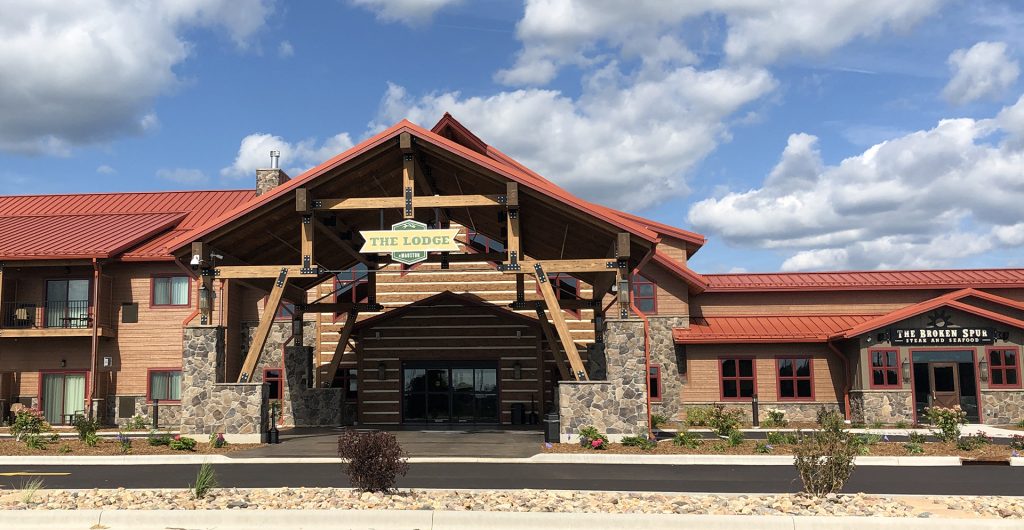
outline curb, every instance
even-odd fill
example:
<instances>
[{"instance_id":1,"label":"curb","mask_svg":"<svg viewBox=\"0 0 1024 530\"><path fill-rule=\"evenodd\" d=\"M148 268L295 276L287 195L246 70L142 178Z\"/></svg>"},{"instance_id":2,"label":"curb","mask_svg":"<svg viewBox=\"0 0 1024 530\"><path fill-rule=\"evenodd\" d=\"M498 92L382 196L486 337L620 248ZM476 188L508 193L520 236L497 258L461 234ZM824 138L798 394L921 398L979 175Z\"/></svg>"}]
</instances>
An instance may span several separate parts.
<instances>
[{"instance_id":1,"label":"curb","mask_svg":"<svg viewBox=\"0 0 1024 530\"><path fill-rule=\"evenodd\" d=\"M526 458L429 457L413 457L408 459L410 464L464 463L489 464L574 464L708 466L789 466L793 465L793 457L789 455L626 455L571 453L545 453ZM0 466L113 466L136 465L196 465L205 463L216 464L342 464L344 460L334 457L310 458L296 457L234 458L222 455L127 455L123 456L22 456L0 457ZM954 456L911 456L905 457L861 456L854 459L857 466L941 467L962 466L962 458ZM1010 459L1010 466L1024 466L1024 457Z\"/></svg>"},{"instance_id":2,"label":"curb","mask_svg":"<svg viewBox=\"0 0 1024 530\"><path fill-rule=\"evenodd\" d=\"M169 527L235 529L318 529L325 528L391 530L408 529L431 530L476 530L482 528L493 530L518 529L531 527L566 529L615 528L621 530L647 530L652 527L699 528L709 530L729 530L746 527L768 530L801 530L806 529L843 530L849 529L866 530L933 530L937 528L988 529L1019 528L1020 520L980 519L848 517L708 515L505 512L471 512L412 510L195 510L104 510L23 510L4 512L4 520L10 527L29 530L105 528L111 530L162 530Z\"/></svg>"}]
</instances>

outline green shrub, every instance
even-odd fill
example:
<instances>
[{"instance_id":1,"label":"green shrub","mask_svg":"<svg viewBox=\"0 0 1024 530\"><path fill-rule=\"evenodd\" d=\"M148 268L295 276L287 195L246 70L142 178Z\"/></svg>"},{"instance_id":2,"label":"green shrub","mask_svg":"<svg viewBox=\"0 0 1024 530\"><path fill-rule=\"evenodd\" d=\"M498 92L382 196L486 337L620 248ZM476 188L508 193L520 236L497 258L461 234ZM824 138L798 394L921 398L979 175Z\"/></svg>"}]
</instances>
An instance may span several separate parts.
<instances>
[{"instance_id":1,"label":"green shrub","mask_svg":"<svg viewBox=\"0 0 1024 530\"><path fill-rule=\"evenodd\" d=\"M621 442L623 446L637 447L645 451L654 449L658 444L644 436L635 435L637 436L624 436Z\"/></svg>"},{"instance_id":2,"label":"green shrub","mask_svg":"<svg viewBox=\"0 0 1024 530\"><path fill-rule=\"evenodd\" d=\"M719 435L726 436L740 427L740 419L742 412L736 409L726 409L724 405L719 404L713 407L707 421L707 425L715 431Z\"/></svg>"},{"instance_id":3,"label":"green shrub","mask_svg":"<svg viewBox=\"0 0 1024 530\"><path fill-rule=\"evenodd\" d=\"M203 463L198 471L196 481L194 485L188 485L195 499L202 499L214 488L218 486L215 472L212 465L208 463Z\"/></svg>"},{"instance_id":4,"label":"green shrub","mask_svg":"<svg viewBox=\"0 0 1024 530\"><path fill-rule=\"evenodd\" d=\"M816 496L822 496L840 491L851 475L855 467L854 460L858 452L858 445L851 435L842 429L842 421L835 421L839 414L832 412L818 415L819 422L824 428L808 434L801 433L798 443L794 448L794 463L806 493Z\"/></svg>"},{"instance_id":5,"label":"green shrub","mask_svg":"<svg viewBox=\"0 0 1024 530\"><path fill-rule=\"evenodd\" d=\"M712 452L719 453L723 453L727 447L725 443L720 441L710 445L709 447Z\"/></svg>"},{"instance_id":6,"label":"green shrub","mask_svg":"<svg viewBox=\"0 0 1024 530\"><path fill-rule=\"evenodd\" d=\"M172 440L171 436L167 434L158 434L154 432L151 432L148 438L148 442L150 446L169 446Z\"/></svg>"},{"instance_id":7,"label":"green shrub","mask_svg":"<svg viewBox=\"0 0 1024 530\"><path fill-rule=\"evenodd\" d=\"M58 451L61 454L67 454L72 452L72 451L71 447L67 444L62 444Z\"/></svg>"},{"instance_id":8,"label":"green shrub","mask_svg":"<svg viewBox=\"0 0 1024 530\"><path fill-rule=\"evenodd\" d=\"M727 440L729 447L734 447L738 446L742 444L744 440L744 436L742 432L738 430L734 430L728 433Z\"/></svg>"},{"instance_id":9,"label":"green shrub","mask_svg":"<svg viewBox=\"0 0 1024 530\"><path fill-rule=\"evenodd\" d=\"M580 429L579 433L581 445L590 449L601 450L607 449L609 442L607 437L592 426L585 426Z\"/></svg>"},{"instance_id":10,"label":"green shrub","mask_svg":"<svg viewBox=\"0 0 1024 530\"><path fill-rule=\"evenodd\" d=\"M23 441L28 437L38 437L38 435L51 429L49 425L45 420L42 412L34 409L24 409L17 412L13 423L10 428L10 434L18 441Z\"/></svg>"},{"instance_id":11,"label":"green shrub","mask_svg":"<svg viewBox=\"0 0 1024 530\"><path fill-rule=\"evenodd\" d=\"M119 450L122 454L130 454L132 445L132 439L123 431L118 433L116 440L117 445Z\"/></svg>"},{"instance_id":12,"label":"green shrub","mask_svg":"<svg viewBox=\"0 0 1024 530\"><path fill-rule=\"evenodd\" d=\"M339 457L349 460L346 469L352 486L363 491L388 492L393 490L398 475L404 476L408 469L407 457L393 434L385 432L368 432L348 431L338 437L338 449Z\"/></svg>"},{"instance_id":13,"label":"green shrub","mask_svg":"<svg viewBox=\"0 0 1024 530\"><path fill-rule=\"evenodd\" d=\"M174 450L185 451L194 451L197 444L196 440L192 438L176 435L169 443L169 447Z\"/></svg>"},{"instance_id":14,"label":"green shrub","mask_svg":"<svg viewBox=\"0 0 1024 530\"><path fill-rule=\"evenodd\" d=\"M916 432L910 432L908 435L908 442L916 444L922 444L926 442L927 437L923 434Z\"/></svg>"},{"instance_id":15,"label":"green shrub","mask_svg":"<svg viewBox=\"0 0 1024 530\"><path fill-rule=\"evenodd\" d=\"M771 444L762 442L757 442L755 445L754 452L758 454L770 454L773 448Z\"/></svg>"},{"instance_id":16,"label":"green shrub","mask_svg":"<svg viewBox=\"0 0 1024 530\"><path fill-rule=\"evenodd\" d=\"M27 447L30 449L41 450L46 448L47 444L47 440L40 435L36 434L23 435L22 439Z\"/></svg>"},{"instance_id":17,"label":"green shrub","mask_svg":"<svg viewBox=\"0 0 1024 530\"><path fill-rule=\"evenodd\" d=\"M971 451L992 443L992 438L988 436L983 432L978 432L977 434L962 437L957 440L956 447L961 450L967 451Z\"/></svg>"},{"instance_id":18,"label":"green shrub","mask_svg":"<svg viewBox=\"0 0 1024 530\"><path fill-rule=\"evenodd\" d=\"M1012 449L1020 451L1024 449L1024 435L1014 435L1011 439L1009 444Z\"/></svg>"},{"instance_id":19,"label":"green shrub","mask_svg":"<svg viewBox=\"0 0 1024 530\"><path fill-rule=\"evenodd\" d=\"M904 447L909 454L923 454L924 450L920 443L909 442L904 444Z\"/></svg>"},{"instance_id":20,"label":"green shrub","mask_svg":"<svg viewBox=\"0 0 1024 530\"><path fill-rule=\"evenodd\" d=\"M225 439L223 433L212 433L209 439L209 443L212 447L217 448L222 448L228 445L228 443Z\"/></svg>"},{"instance_id":21,"label":"green shrub","mask_svg":"<svg viewBox=\"0 0 1024 530\"><path fill-rule=\"evenodd\" d=\"M149 426L149 420L141 415L134 415L129 421L125 423L125 429L132 431L146 430Z\"/></svg>"},{"instance_id":22,"label":"green shrub","mask_svg":"<svg viewBox=\"0 0 1024 530\"><path fill-rule=\"evenodd\" d=\"M1024 428L1024 419L1023 419L1019 421L1014 425L1018 428Z\"/></svg>"},{"instance_id":23,"label":"green shrub","mask_svg":"<svg viewBox=\"0 0 1024 530\"><path fill-rule=\"evenodd\" d=\"M822 430L831 431L842 430L844 426L844 419L839 413L833 410L822 408L816 413L816 422Z\"/></svg>"},{"instance_id":24,"label":"green shrub","mask_svg":"<svg viewBox=\"0 0 1024 530\"><path fill-rule=\"evenodd\" d=\"M772 445L791 444L797 443L797 437L795 433L789 432L769 431L766 436L767 442Z\"/></svg>"},{"instance_id":25,"label":"green shrub","mask_svg":"<svg viewBox=\"0 0 1024 530\"><path fill-rule=\"evenodd\" d=\"M704 442L698 434L683 430L679 432L674 436L672 441L674 445L691 449L695 449L701 445Z\"/></svg>"},{"instance_id":26,"label":"green shrub","mask_svg":"<svg viewBox=\"0 0 1024 530\"><path fill-rule=\"evenodd\" d=\"M855 435L855 438L859 444L867 446L875 445L882 441L882 436L878 434L872 433L863 433Z\"/></svg>"},{"instance_id":27,"label":"green shrub","mask_svg":"<svg viewBox=\"0 0 1024 530\"><path fill-rule=\"evenodd\" d=\"M668 416L661 414L651 414L651 425L653 429L657 429L661 426L667 424L669 420Z\"/></svg>"},{"instance_id":28,"label":"green shrub","mask_svg":"<svg viewBox=\"0 0 1024 530\"><path fill-rule=\"evenodd\" d=\"M83 441L87 447L96 447L99 442L99 436L95 433L87 433Z\"/></svg>"},{"instance_id":29,"label":"green shrub","mask_svg":"<svg viewBox=\"0 0 1024 530\"><path fill-rule=\"evenodd\" d=\"M903 420L898 420L900 421L895 422L894 426L898 429L905 429L909 427L909 423L907 421Z\"/></svg>"},{"instance_id":30,"label":"green shrub","mask_svg":"<svg viewBox=\"0 0 1024 530\"><path fill-rule=\"evenodd\" d=\"M79 440L84 441L89 434L95 435L99 427L99 421L87 417L83 415L76 415L73 420L72 424L78 434Z\"/></svg>"},{"instance_id":31,"label":"green shrub","mask_svg":"<svg viewBox=\"0 0 1024 530\"><path fill-rule=\"evenodd\" d=\"M686 423L690 426L708 426L708 421L711 415L712 407L691 407L686 410Z\"/></svg>"},{"instance_id":32,"label":"green shrub","mask_svg":"<svg viewBox=\"0 0 1024 530\"><path fill-rule=\"evenodd\" d=\"M937 434L942 441L949 442L955 441L959 439L961 432L960 426L967 423L967 414L958 406L952 408L934 407L929 407L925 409L927 419L933 425L941 430Z\"/></svg>"},{"instance_id":33,"label":"green shrub","mask_svg":"<svg viewBox=\"0 0 1024 530\"><path fill-rule=\"evenodd\" d=\"M884 427L884 424L880 421L874 421L869 424L870 429L880 429Z\"/></svg>"},{"instance_id":34,"label":"green shrub","mask_svg":"<svg viewBox=\"0 0 1024 530\"><path fill-rule=\"evenodd\" d=\"M788 426L788 421L785 417L785 411L780 409L767 409L768 418L764 421L764 426L770 428L778 428Z\"/></svg>"}]
</instances>

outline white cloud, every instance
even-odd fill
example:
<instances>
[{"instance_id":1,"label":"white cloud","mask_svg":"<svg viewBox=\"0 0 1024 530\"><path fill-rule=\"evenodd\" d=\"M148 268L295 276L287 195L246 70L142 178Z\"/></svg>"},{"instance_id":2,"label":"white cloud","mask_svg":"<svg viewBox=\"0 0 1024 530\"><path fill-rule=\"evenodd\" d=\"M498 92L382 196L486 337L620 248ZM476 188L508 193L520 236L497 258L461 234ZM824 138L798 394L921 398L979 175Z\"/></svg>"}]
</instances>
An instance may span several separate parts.
<instances>
[{"instance_id":1,"label":"white cloud","mask_svg":"<svg viewBox=\"0 0 1024 530\"><path fill-rule=\"evenodd\" d=\"M294 47L289 41L285 40L280 43L278 49L278 56L281 58L288 58L294 56Z\"/></svg>"},{"instance_id":2,"label":"white cloud","mask_svg":"<svg viewBox=\"0 0 1024 530\"><path fill-rule=\"evenodd\" d=\"M958 49L949 56L948 61L954 75L943 90L943 96L952 103L960 105L984 98L993 98L1004 94L1016 81L1020 72L1019 63L1008 56L1006 42L980 42L968 49Z\"/></svg>"},{"instance_id":3,"label":"white cloud","mask_svg":"<svg viewBox=\"0 0 1024 530\"><path fill-rule=\"evenodd\" d=\"M103 175L111 175L117 173L116 169L108 165L104 164L97 167L96 172Z\"/></svg>"},{"instance_id":4,"label":"white cloud","mask_svg":"<svg viewBox=\"0 0 1024 530\"><path fill-rule=\"evenodd\" d=\"M949 266L964 258L1024 242L1019 205L1024 199L1024 96L1015 105L1005 108L994 119L957 119L940 121L934 128L901 136L874 146L833 166L822 164L815 137L804 134L792 134L779 162L760 188L728 192L692 205L687 219L697 229L721 236L730 243L782 250L791 253L783 265L784 270Z\"/></svg>"},{"instance_id":5,"label":"white cloud","mask_svg":"<svg viewBox=\"0 0 1024 530\"><path fill-rule=\"evenodd\" d=\"M699 17L718 16L724 18L726 29L724 52L728 61L734 64L768 64L790 54L822 55L859 37L878 35L886 30L907 28L937 9L944 0L908 0L895 3L888 0L791 0L784 2L767 2L763 0L696 0L684 2L667 2L660 0L527 0L524 18L517 24L517 35L524 45L514 65L496 75L498 81L511 85L541 85L550 81L565 64L585 64L596 59L602 45L621 49L628 55L682 64L693 63L699 59L683 43L680 27L682 22Z\"/></svg>"},{"instance_id":6,"label":"white cloud","mask_svg":"<svg viewBox=\"0 0 1024 530\"><path fill-rule=\"evenodd\" d=\"M775 88L775 80L763 69L743 68L702 71L686 66L662 73L649 71L627 76L614 63L585 77L582 94L575 100L556 90L530 89L502 92L484 97L466 97L458 92L430 94L414 99L402 87L391 85L384 99L376 129L404 118L429 126L447 110L486 141L519 160L532 169L586 199L620 208L637 209L689 193L685 178L689 171L730 135L724 120L741 108Z\"/></svg>"},{"instance_id":7,"label":"white cloud","mask_svg":"<svg viewBox=\"0 0 1024 530\"><path fill-rule=\"evenodd\" d=\"M224 32L242 48L270 13L274 0L164 0L68 2L59 0L8 0L2 9L10 16L0 17L0 61L5 73L0 79L0 151L68 155L72 146L103 141L125 134L138 134L159 124L150 109L154 98L179 84L174 69L194 51L183 36L186 31L202 26Z\"/></svg>"},{"instance_id":8,"label":"white cloud","mask_svg":"<svg viewBox=\"0 0 1024 530\"><path fill-rule=\"evenodd\" d=\"M354 146L351 137L346 133L341 133L329 138L318 144L317 139L311 138L292 143L279 136L265 133L254 133L243 138L233 164L220 170L222 176L232 178L254 178L255 170L270 167L270 150L277 150L281 152L280 162L290 176L295 176Z\"/></svg>"},{"instance_id":9,"label":"white cloud","mask_svg":"<svg viewBox=\"0 0 1024 530\"><path fill-rule=\"evenodd\" d=\"M400 22L412 26L428 22L436 12L443 8L460 3L462 0L351 0L353 5L373 11L378 19L388 22Z\"/></svg>"},{"instance_id":10,"label":"white cloud","mask_svg":"<svg viewBox=\"0 0 1024 530\"><path fill-rule=\"evenodd\" d=\"M178 168L169 169L163 168L156 171L156 177L182 184L193 185L204 183L208 181L208 179L204 172L198 169Z\"/></svg>"}]
</instances>

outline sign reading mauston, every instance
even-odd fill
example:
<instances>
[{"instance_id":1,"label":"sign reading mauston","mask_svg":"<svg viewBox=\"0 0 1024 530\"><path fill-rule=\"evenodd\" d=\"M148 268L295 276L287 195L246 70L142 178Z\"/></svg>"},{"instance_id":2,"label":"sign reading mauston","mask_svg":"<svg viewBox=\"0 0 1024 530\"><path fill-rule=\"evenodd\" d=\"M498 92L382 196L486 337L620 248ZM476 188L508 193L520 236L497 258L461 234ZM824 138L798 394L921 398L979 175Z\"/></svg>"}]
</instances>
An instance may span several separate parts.
<instances>
[{"instance_id":1,"label":"sign reading mauston","mask_svg":"<svg viewBox=\"0 0 1024 530\"><path fill-rule=\"evenodd\" d=\"M459 229L429 229L426 224L412 220L406 220L392 225L392 230L377 230L359 231L365 241L359 252L366 253L389 253L394 261L409 265L423 261L427 259L428 252L460 252L456 239Z\"/></svg>"},{"instance_id":2,"label":"sign reading mauston","mask_svg":"<svg viewBox=\"0 0 1024 530\"><path fill-rule=\"evenodd\" d=\"M995 328L912 328L908 329L893 329L892 343L898 345L954 345L993 344L995 337Z\"/></svg>"}]
</instances>

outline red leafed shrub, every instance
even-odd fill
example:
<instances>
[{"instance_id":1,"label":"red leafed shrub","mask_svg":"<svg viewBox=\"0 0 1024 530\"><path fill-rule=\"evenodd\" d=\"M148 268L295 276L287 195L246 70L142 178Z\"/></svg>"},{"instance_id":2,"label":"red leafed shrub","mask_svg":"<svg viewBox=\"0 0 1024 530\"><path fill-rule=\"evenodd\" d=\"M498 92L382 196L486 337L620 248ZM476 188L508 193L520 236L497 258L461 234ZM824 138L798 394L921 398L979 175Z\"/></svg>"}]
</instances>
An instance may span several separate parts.
<instances>
[{"instance_id":1,"label":"red leafed shrub","mask_svg":"<svg viewBox=\"0 0 1024 530\"><path fill-rule=\"evenodd\" d=\"M338 437L338 456L349 461L345 470L349 476L351 485L359 490L375 492L388 492L393 490L398 475L405 476L408 470L407 456L394 436L386 432L367 432L349 431Z\"/></svg>"}]
</instances>

